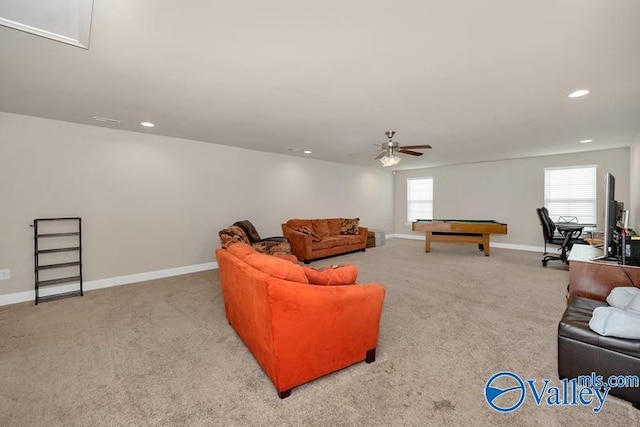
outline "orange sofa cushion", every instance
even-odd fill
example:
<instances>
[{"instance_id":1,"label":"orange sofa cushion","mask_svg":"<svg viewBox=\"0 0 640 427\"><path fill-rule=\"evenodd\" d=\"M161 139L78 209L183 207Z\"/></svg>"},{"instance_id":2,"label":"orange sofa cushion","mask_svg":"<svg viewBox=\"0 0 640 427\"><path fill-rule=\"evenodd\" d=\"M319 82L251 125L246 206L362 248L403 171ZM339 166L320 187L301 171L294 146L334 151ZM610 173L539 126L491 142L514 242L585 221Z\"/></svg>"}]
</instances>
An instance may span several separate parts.
<instances>
[{"instance_id":1,"label":"orange sofa cushion","mask_svg":"<svg viewBox=\"0 0 640 427\"><path fill-rule=\"evenodd\" d=\"M341 234L342 222L342 218L331 218L327 220L327 221L329 228L330 235L335 236L339 235Z\"/></svg>"},{"instance_id":2,"label":"orange sofa cushion","mask_svg":"<svg viewBox=\"0 0 640 427\"><path fill-rule=\"evenodd\" d=\"M321 241L316 242L312 241L311 245L313 250L326 249L330 248L339 247L361 243L364 238L360 236L346 235L340 236L331 236L323 238Z\"/></svg>"},{"instance_id":3,"label":"orange sofa cushion","mask_svg":"<svg viewBox=\"0 0 640 427\"><path fill-rule=\"evenodd\" d=\"M231 245L226 248L230 253L243 260L246 256L253 254L258 253L253 247L245 243L236 243Z\"/></svg>"},{"instance_id":4,"label":"orange sofa cushion","mask_svg":"<svg viewBox=\"0 0 640 427\"><path fill-rule=\"evenodd\" d=\"M313 230L312 224L312 220L310 219L289 219L286 224L290 227L294 229L301 227L308 227Z\"/></svg>"},{"instance_id":5,"label":"orange sofa cushion","mask_svg":"<svg viewBox=\"0 0 640 427\"><path fill-rule=\"evenodd\" d=\"M323 219L314 219L312 222L312 226L315 233L322 237L326 237L330 235L330 231L329 226L327 220Z\"/></svg>"},{"instance_id":6,"label":"orange sofa cushion","mask_svg":"<svg viewBox=\"0 0 640 427\"><path fill-rule=\"evenodd\" d=\"M310 284L315 285L350 285L355 284L358 273L358 268L354 265L333 265L329 267L318 269L307 267L303 267L305 273Z\"/></svg>"},{"instance_id":7,"label":"orange sofa cushion","mask_svg":"<svg viewBox=\"0 0 640 427\"><path fill-rule=\"evenodd\" d=\"M306 226L302 226L295 229L297 231L306 234L310 236L313 242L321 241L322 237L316 233L314 231L312 228Z\"/></svg>"},{"instance_id":8,"label":"orange sofa cushion","mask_svg":"<svg viewBox=\"0 0 640 427\"><path fill-rule=\"evenodd\" d=\"M281 258L260 253L256 253L248 255L244 258L244 262L256 269L265 273L272 277L302 283L309 283L306 274L301 266L290 261Z\"/></svg>"}]
</instances>

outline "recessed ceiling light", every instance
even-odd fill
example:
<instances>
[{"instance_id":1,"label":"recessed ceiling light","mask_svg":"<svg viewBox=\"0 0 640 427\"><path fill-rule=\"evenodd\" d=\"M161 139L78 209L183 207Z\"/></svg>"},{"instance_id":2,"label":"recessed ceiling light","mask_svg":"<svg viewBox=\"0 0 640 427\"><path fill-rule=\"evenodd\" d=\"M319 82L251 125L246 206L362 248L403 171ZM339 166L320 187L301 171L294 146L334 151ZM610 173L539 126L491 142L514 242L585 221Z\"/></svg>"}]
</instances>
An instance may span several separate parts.
<instances>
[{"instance_id":1,"label":"recessed ceiling light","mask_svg":"<svg viewBox=\"0 0 640 427\"><path fill-rule=\"evenodd\" d=\"M155 126L154 123L150 122L141 122L140 124L145 127L149 127L150 128Z\"/></svg>"},{"instance_id":2,"label":"recessed ceiling light","mask_svg":"<svg viewBox=\"0 0 640 427\"><path fill-rule=\"evenodd\" d=\"M94 116L93 115L93 119L100 122L103 122L115 124L120 124L121 122L120 120L107 118L104 117Z\"/></svg>"},{"instance_id":3,"label":"recessed ceiling light","mask_svg":"<svg viewBox=\"0 0 640 427\"><path fill-rule=\"evenodd\" d=\"M304 154L312 154L312 151L310 150L306 150L305 149Z\"/></svg>"},{"instance_id":4,"label":"recessed ceiling light","mask_svg":"<svg viewBox=\"0 0 640 427\"><path fill-rule=\"evenodd\" d=\"M581 140L578 142L583 144L593 142L593 139L583 139L585 140Z\"/></svg>"},{"instance_id":5,"label":"recessed ceiling light","mask_svg":"<svg viewBox=\"0 0 640 427\"><path fill-rule=\"evenodd\" d=\"M590 91L585 89L579 89L581 90L577 90L569 94L568 97L573 98L581 97L586 95L590 93Z\"/></svg>"}]
</instances>

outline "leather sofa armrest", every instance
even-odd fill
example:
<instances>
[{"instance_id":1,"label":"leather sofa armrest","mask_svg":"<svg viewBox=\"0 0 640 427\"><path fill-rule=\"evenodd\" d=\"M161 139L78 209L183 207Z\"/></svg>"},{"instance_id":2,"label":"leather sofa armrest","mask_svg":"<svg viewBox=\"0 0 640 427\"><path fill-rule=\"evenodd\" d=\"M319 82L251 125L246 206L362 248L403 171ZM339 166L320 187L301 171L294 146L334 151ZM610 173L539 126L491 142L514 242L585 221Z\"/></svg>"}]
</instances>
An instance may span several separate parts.
<instances>
[{"instance_id":1,"label":"leather sofa armrest","mask_svg":"<svg viewBox=\"0 0 640 427\"><path fill-rule=\"evenodd\" d=\"M368 232L368 227L359 226L359 234L365 236L366 239Z\"/></svg>"}]
</instances>

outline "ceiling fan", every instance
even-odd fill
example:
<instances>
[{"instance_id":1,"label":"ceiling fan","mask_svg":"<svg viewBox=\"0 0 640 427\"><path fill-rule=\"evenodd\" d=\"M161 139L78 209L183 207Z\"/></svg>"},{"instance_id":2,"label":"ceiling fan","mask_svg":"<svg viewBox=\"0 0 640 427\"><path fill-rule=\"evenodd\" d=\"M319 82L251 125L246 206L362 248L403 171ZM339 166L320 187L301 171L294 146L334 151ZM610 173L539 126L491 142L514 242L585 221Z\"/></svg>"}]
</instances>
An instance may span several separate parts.
<instances>
[{"instance_id":1,"label":"ceiling fan","mask_svg":"<svg viewBox=\"0 0 640 427\"><path fill-rule=\"evenodd\" d=\"M402 159L394 154L399 153L415 156L422 156L424 153L414 150L421 149L430 149L433 147L427 144L421 145L400 146L397 142L393 141L393 136L395 135L395 131L388 131L384 133L388 137L388 142L380 144L382 151L375 159L380 161L384 167L391 166L398 164Z\"/></svg>"}]
</instances>

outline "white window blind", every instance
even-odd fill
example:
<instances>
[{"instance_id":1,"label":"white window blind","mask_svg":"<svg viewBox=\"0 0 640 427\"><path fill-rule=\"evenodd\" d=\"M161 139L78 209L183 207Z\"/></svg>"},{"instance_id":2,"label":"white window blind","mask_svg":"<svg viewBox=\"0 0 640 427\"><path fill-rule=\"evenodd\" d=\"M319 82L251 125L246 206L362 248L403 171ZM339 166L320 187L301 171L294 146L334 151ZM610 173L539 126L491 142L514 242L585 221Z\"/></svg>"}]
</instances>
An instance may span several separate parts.
<instances>
[{"instance_id":1,"label":"white window blind","mask_svg":"<svg viewBox=\"0 0 640 427\"><path fill-rule=\"evenodd\" d=\"M548 209L551 219L556 222L563 222L559 219L567 220L574 217L582 224L596 225L596 165L592 166L583 166L559 168L545 168L544 206Z\"/></svg>"},{"instance_id":2,"label":"white window blind","mask_svg":"<svg viewBox=\"0 0 640 427\"><path fill-rule=\"evenodd\" d=\"M411 178L407 180L407 218L408 222L412 222L418 219L433 219L433 178Z\"/></svg>"}]
</instances>

